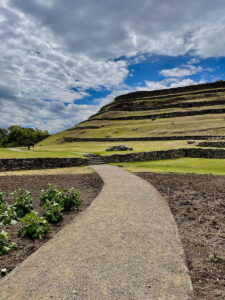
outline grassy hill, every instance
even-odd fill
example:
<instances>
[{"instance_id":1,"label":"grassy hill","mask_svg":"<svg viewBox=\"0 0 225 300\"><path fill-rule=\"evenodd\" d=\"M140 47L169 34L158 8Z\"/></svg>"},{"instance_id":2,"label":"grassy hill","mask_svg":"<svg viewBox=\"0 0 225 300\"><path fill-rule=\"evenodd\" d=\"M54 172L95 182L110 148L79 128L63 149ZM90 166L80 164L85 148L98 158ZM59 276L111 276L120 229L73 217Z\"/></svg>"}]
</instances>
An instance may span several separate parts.
<instances>
[{"instance_id":1,"label":"grassy hill","mask_svg":"<svg viewBox=\"0 0 225 300\"><path fill-rule=\"evenodd\" d=\"M47 146L71 142L98 141L115 141L121 139L128 139L131 141L140 138L144 141L144 138L158 140L164 139L164 141L174 139L187 140L196 137L196 139L206 139L209 137L225 137L225 81L220 81L214 83L163 90L146 92L148 91L131 93L117 97L114 101L104 107L95 115L91 116L88 120L60 133L54 135L44 140L41 144Z\"/></svg>"},{"instance_id":2,"label":"grassy hill","mask_svg":"<svg viewBox=\"0 0 225 300\"><path fill-rule=\"evenodd\" d=\"M187 140L195 140L196 142L209 139L221 140L225 141L225 81L220 81L214 83L177 88L165 90L149 91L142 91L119 96L112 102L102 107L98 113L92 116L87 120L69 129L51 136L41 142L33 149L29 151L25 148L20 147L17 151L10 149L0 148L0 158L21 158L44 157L82 157L87 153L91 153L101 155L111 155L112 153L105 150L110 146L117 145L122 143L133 148L133 151L127 151L121 152L124 154L132 152L137 152L197 147L196 143L190 145ZM206 173L225 174L224 159L218 160L219 159L184 158L178 160L121 164L126 168L133 170L147 170L163 172L198 172Z\"/></svg>"}]
</instances>

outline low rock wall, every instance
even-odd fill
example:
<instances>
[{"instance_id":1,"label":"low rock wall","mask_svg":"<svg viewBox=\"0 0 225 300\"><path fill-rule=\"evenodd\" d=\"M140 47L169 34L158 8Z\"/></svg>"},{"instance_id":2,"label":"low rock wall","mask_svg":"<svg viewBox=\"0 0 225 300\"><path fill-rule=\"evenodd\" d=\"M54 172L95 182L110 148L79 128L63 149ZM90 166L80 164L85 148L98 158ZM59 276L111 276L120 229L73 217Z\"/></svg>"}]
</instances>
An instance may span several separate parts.
<instances>
[{"instance_id":1,"label":"low rock wall","mask_svg":"<svg viewBox=\"0 0 225 300\"><path fill-rule=\"evenodd\" d=\"M210 147L221 148L225 148L225 142L207 141L203 141L205 142L201 142L197 144L197 146L202 147Z\"/></svg>"},{"instance_id":2,"label":"low rock wall","mask_svg":"<svg viewBox=\"0 0 225 300\"><path fill-rule=\"evenodd\" d=\"M174 159L186 157L195 158L204 158L225 159L225 149L213 149L191 148L184 149L174 149L162 151L141 152L137 153L121 154L114 154L107 156L98 156L99 160L96 162L96 156L93 158L42 158L16 159L0 159L0 171L27 170L37 169L60 168L65 167L84 166L93 164L104 163L112 163L146 161L158 160L169 159Z\"/></svg>"},{"instance_id":3,"label":"low rock wall","mask_svg":"<svg viewBox=\"0 0 225 300\"><path fill-rule=\"evenodd\" d=\"M0 159L0 171L24 170L40 169L57 168L67 167L80 166L88 165L89 164L89 160L88 159L78 158L30 158L28 159Z\"/></svg>"},{"instance_id":4,"label":"low rock wall","mask_svg":"<svg viewBox=\"0 0 225 300\"><path fill-rule=\"evenodd\" d=\"M221 136L203 135L199 135L201 136L195 135L197 136L165 136L145 137L141 137L121 138L81 138L67 137L58 139L58 142L66 143L79 142L117 142L136 141L158 141L177 140L198 140L217 139L225 139L225 136Z\"/></svg>"},{"instance_id":5,"label":"low rock wall","mask_svg":"<svg viewBox=\"0 0 225 300\"><path fill-rule=\"evenodd\" d=\"M116 97L115 100L116 101L131 99L146 97L156 96L173 94L178 93L193 92L194 95L195 91L199 91L203 90L202 92L204 93L209 89L225 88L225 82L223 81L218 81L213 83L202 84L191 86L182 87L166 89L161 90L149 91L140 91L134 92L119 96ZM211 92L215 92L212 89Z\"/></svg>"}]
</instances>

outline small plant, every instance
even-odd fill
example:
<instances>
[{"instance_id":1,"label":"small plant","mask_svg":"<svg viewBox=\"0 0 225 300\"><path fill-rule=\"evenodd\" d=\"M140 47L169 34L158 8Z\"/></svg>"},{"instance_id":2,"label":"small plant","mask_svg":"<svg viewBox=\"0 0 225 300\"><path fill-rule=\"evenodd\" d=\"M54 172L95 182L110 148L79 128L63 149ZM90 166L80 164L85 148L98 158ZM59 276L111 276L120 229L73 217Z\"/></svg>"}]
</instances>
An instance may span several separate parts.
<instances>
[{"instance_id":1,"label":"small plant","mask_svg":"<svg viewBox=\"0 0 225 300\"><path fill-rule=\"evenodd\" d=\"M43 215L48 222L52 223L56 223L60 221L63 217L62 213L61 213L63 209L60 205L59 203L55 202L50 202L48 199L43 206L43 207L45 210L43 214Z\"/></svg>"},{"instance_id":2,"label":"small plant","mask_svg":"<svg viewBox=\"0 0 225 300\"><path fill-rule=\"evenodd\" d=\"M1 206L6 204L6 201L4 197L5 195L0 189L0 208Z\"/></svg>"},{"instance_id":3,"label":"small plant","mask_svg":"<svg viewBox=\"0 0 225 300\"><path fill-rule=\"evenodd\" d=\"M64 192L57 187L53 185L49 184L47 190L42 190L40 197L40 201L41 205L43 205L47 202L45 201L55 202L59 203L62 197L63 193Z\"/></svg>"},{"instance_id":4,"label":"small plant","mask_svg":"<svg viewBox=\"0 0 225 300\"><path fill-rule=\"evenodd\" d=\"M22 218L23 217L33 209L32 200L33 202L32 196L30 192L22 188L21 188L11 194L14 196L14 205L13 203L14 209L18 218Z\"/></svg>"},{"instance_id":5,"label":"small plant","mask_svg":"<svg viewBox=\"0 0 225 300\"><path fill-rule=\"evenodd\" d=\"M74 207L78 208L82 202L82 200L79 192L72 188L70 189L64 189L63 194L63 196L60 202L61 206L62 206L64 211L68 211L71 210L72 207Z\"/></svg>"},{"instance_id":6,"label":"small plant","mask_svg":"<svg viewBox=\"0 0 225 300\"><path fill-rule=\"evenodd\" d=\"M36 211L32 211L28 214L27 214L21 219L19 220L21 221L23 225L19 231L19 235L23 237L27 236L33 239L40 239L46 234L49 232L50 232L50 227L46 219L42 217L40 217Z\"/></svg>"},{"instance_id":7,"label":"small plant","mask_svg":"<svg viewBox=\"0 0 225 300\"><path fill-rule=\"evenodd\" d=\"M48 189L46 190L42 190L41 196L40 197L40 201L42 205L48 201L52 203L56 202L60 204L64 211L68 211L73 207L74 207L78 208L82 201L81 197L79 192L72 188L70 189L60 189L57 187L49 184Z\"/></svg>"},{"instance_id":8,"label":"small plant","mask_svg":"<svg viewBox=\"0 0 225 300\"><path fill-rule=\"evenodd\" d=\"M9 224L13 225L17 223L17 215L15 211L13 206L6 203L5 204L5 205L0 206L0 225L5 225Z\"/></svg>"},{"instance_id":9,"label":"small plant","mask_svg":"<svg viewBox=\"0 0 225 300\"><path fill-rule=\"evenodd\" d=\"M2 230L0 233L0 256L5 254L12 250L17 248L18 247L16 243L13 242L11 243L8 242L9 235L6 231Z\"/></svg>"}]
</instances>

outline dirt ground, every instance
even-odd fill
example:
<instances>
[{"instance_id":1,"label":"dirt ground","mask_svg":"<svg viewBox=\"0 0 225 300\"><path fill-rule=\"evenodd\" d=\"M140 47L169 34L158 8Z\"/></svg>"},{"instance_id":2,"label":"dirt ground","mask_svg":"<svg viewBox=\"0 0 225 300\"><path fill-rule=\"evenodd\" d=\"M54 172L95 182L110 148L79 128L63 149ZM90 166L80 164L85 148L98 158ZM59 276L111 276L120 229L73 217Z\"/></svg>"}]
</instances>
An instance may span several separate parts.
<instances>
[{"instance_id":1,"label":"dirt ground","mask_svg":"<svg viewBox=\"0 0 225 300\"><path fill-rule=\"evenodd\" d=\"M167 199L178 226L179 231L184 247L187 265L189 269L193 285L195 298L197 300L203 300L225 299L225 176L202 175L190 174L179 174L139 173L135 173L152 184L153 184L163 196Z\"/></svg>"},{"instance_id":2,"label":"dirt ground","mask_svg":"<svg viewBox=\"0 0 225 300\"><path fill-rule=\"evenodd\" d=\"M50 234L41 240L34 241L27 238L22 238L18 236L18 230L21 225L19 221L16 225L7 225L0 228L10 233L10 239L18 244L18 249L10 252L6 255L0 256L0 269L6 268L10 271L32 253L54 236L54 234L76 217L79 212L86 208L99 193L103 185L101 178L95 173L89 174L65 175L46 175L16 176L0 176L0 190L8 194L18 188L24 188L33 193L34 197L33 205L35 210L41 212L41 208L39 205L38 197L42 188L46 188L49 182L50 183L57 186L63 188L65 187L70 188L74 187L80 192L83 202L79 209L64 213L64 219L55 225L51 225L52 229Z\"/></svg>"}]
</instances>

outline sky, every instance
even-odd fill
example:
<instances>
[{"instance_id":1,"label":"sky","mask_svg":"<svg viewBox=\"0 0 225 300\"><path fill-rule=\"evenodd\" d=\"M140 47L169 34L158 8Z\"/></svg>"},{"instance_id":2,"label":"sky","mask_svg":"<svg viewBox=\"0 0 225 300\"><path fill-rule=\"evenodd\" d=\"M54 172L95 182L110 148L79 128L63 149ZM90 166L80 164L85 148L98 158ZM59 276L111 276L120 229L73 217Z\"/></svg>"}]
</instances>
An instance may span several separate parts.
<instances>
[{"instance_id":1,"label":"sky","mask_svg":"<svg viewBox=\"0 0 225 300\"><path fill-rule=\"evenodd\" d=\"M225 0L137 0L6 0L0 0L0 127L7 127L13 124L30 127L45 129L52 133L66 129L86 119L112 100L118 95L138 90L151 90L225 80Z\"/></svg>"}]
</instances>

